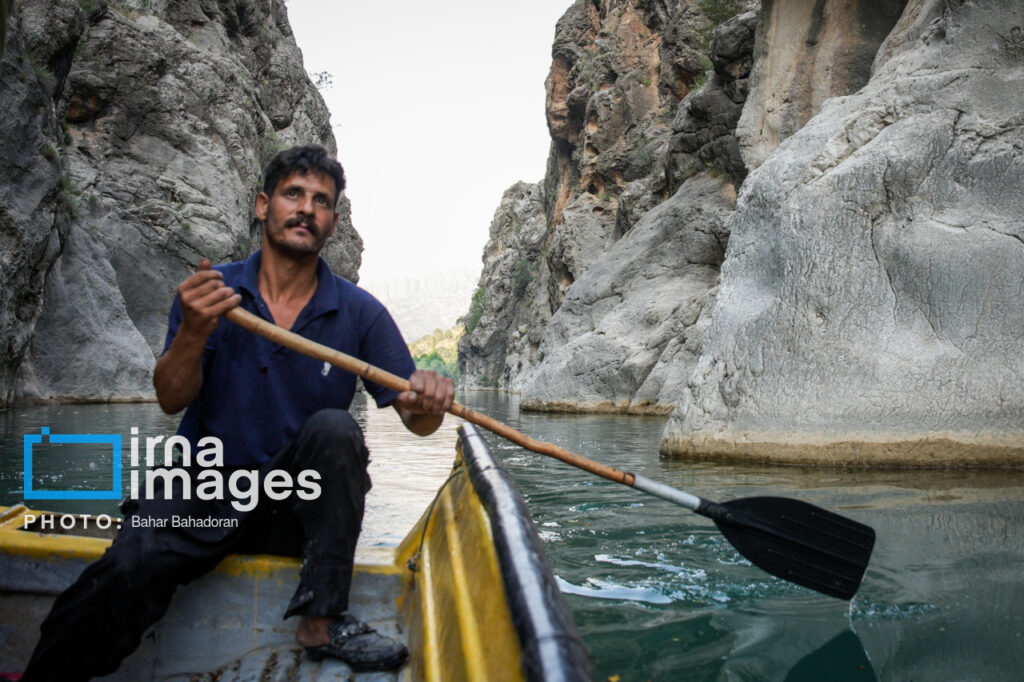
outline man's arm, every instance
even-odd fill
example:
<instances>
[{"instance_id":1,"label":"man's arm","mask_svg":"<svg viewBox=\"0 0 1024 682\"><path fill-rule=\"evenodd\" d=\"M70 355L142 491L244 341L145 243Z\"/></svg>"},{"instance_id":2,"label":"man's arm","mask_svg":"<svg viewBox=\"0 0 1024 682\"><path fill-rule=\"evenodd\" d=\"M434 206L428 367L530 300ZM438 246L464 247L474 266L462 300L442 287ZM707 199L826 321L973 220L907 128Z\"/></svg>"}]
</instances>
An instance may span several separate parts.
<instances>
[{"instance_id":1,"label":"man's arm","mask_svg":"<svg viewBox=\"0 0 1024 682\"><path fill-rule=\"evenodd\" d=\"M159 404L166 413L173 414L187 407L199 393L203 380L201 360L206 341L216 328L220 316L239 304L241 296L225 285L220 272L212 269L209 259L204 258L200 261L197 271L179 286L178 295L182 311L182 321L170 346L158 360L154 372L153 381Z\"/></svg>"},{"instance_id":2,"label":"man's arm","mask_svg":"<svg viewBox=\"0 0 1024 682\"><path fill-rule=\"evenodd\" d=\"M400 393L393 404L407 429L420 436L430 435L441 425L445 413L451 406L454 400L454 385L451 379L428 370L416 370L409 378L411 391Z\"/></svg>"}]
</instances>

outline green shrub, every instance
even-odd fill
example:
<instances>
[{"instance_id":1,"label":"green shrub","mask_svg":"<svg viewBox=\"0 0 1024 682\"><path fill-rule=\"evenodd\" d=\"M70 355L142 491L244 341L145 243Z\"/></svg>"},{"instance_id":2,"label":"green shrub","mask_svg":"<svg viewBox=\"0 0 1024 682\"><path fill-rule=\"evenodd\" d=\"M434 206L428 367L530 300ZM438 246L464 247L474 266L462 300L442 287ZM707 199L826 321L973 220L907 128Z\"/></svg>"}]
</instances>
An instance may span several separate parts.
<instances>
[{"instance_id":1,"label":"green shrub","mask_svg":"<svg viewBox=\"0 0 1024 682\"><path fill-rule=\"evenodd\" d=\"M738 14L741 8L740 3L736 0L699 0L698 5L700 9L711 22L716 25L723 23Z\"/></svg>"},{"instance_id":2,"label":"green shrub","mask_svg":"<svg viewBox=\"0 0 1024 682\"><path fill-rule=\"evenodd\" d=\"M28 61L37 80L42 90L52 96L56 88L57 78L51 69L46 65L38 61L34 54L25 50L21 55L22 59Z\"/></svg>"},{"instance_id":3,"label":"green shrub","mask_svg":"<svg viewBox=\"0 0 1024 682\"><path fill-rule=\"evenodd\" d=\"M78 214L76 204L76 199L80 196L82 192L76 181L69 176L64 175L61 179L58 189L57 200L71 218L77 218Z\"/></svg>"},{"instance_id":4,"label":"green shrub","mask_svg":"<svg viewBox=\"0 0 1024 682\"><path fill-rule=\"evenodd\" d=\"M284 149L285 145L276 134L273 130L264 133L260 140L260 163L261 167L266 165L276 154Z\"/></svg>"},{"instance_id":5,"label":"green shrub","mask_svg":"<svg viewBox=\"0 0 1024 682\"><path fill-rule=\"evenodd\" d=\"M513 271L513 294L517 297L521 297L526 291L530 283L533 279L533 270L530 262L526 259L522 259L516 265Z\"/></svg>"},{"instance_id":6,"label":"green shrub","mask_svg":"<svg viewBox=\"0 0 1024 682\"><path fill-rule=\"evenodd\" d=\"M418 369L431 370L436 372L451 379L455 382L459 382L460 374L457 359L447 363L436 351L425 355L421 355L414 357L415 364Z\"/></svg>"},{"instance_id":7,"label":"green shrub","mask_svg":"<svg viewBox=\"0 0 1024 682\"><path fill-rule=\"evenodd\" d=\"M465 325L467 333L471 333L476 327L490 302L488 293L481 287L474 294L472 299L470 311L465 320Z\"/></svg>"}]
</instances>

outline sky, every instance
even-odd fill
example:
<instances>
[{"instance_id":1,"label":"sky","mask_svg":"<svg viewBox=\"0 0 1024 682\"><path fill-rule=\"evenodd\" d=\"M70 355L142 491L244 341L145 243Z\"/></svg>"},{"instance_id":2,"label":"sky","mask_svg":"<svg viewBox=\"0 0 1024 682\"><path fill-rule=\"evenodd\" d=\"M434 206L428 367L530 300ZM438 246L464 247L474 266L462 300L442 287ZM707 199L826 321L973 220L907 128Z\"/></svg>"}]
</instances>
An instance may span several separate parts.
<instances>
[{"instance_id":1,"label":"sky","mask_svg":"<svg viewBox=\"0 0 1024 682\"><path fill-rule=\"evenodd\" d=\"M545 118L545 81L551 62L551 47L557 20L571 4L571 0L455 1L328 2L321 0L287 0L287 11L307 72L330 72L334 85L321 91L330 112L340 160L345 169L353 222L364 241L361 282L418 276L470 267L479 269L490 223L504 191L517 181L537 182L543 178L550 141Z\"/></svg>"}]
</instances>

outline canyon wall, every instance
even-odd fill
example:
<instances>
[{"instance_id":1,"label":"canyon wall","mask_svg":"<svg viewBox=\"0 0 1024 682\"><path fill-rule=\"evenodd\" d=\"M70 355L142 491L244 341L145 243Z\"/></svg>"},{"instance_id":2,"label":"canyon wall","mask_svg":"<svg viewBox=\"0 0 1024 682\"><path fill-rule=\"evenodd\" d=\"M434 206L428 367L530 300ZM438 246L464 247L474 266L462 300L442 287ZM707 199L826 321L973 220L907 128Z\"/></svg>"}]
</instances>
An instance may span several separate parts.
<instances>
[{"instance_id":1,"label":"canyon wall","mask_svg":"<svg viewBox=\"0 0 1024 682\"><path fill-rule=\"evenodd\" d=\"M1024 460L1024 356L1021 352L1024 251L1019 187L1023 165L1024 7L1015 2L836 0L648 3L579 1L559 21L547 91L552 151L545 180L528 188L536 200L517 214L506 200L496 215L470 332L459 347L469 386L487 385L521 392L524 410L671 413L661 449L664 455L857 465L1020 465ZM608 65L625 63L633 57L632 81ZM515 273L537 269L517 295ZM631 87L638 78L657 92ZM618 33L624 16L637 23ZM641 51L645 34L658 44Z\"/></svg>"},{"instance_id":2,"label":"canyon wall","mask_svg":"<svg viewBox=\"0 0 1024 682\"><path fill-rule=\"evenodd\" d=\"M1024 8L1018 3L974 3L912 1L878 50L866 85L853 95L825 98L816 114L801 124L796 106L790 114L745 111L740 133L746 158L767 157L749 177L739 198L718 295L700 360L666 429L662 450L669 454L857 464L894 462L926 466L936 464L1020 465L1024 456L1024 298L1020 296L1024 282L1024 199L1017 189L1024 178ZM759 67L763 83L780 83L807 72L799 55L771 61L771 44ZM762 18L766 36L779 28L779 15ZM772 140L773 132L800 125L785 141Z\"/></svg>"},{"instance_id":3,"label":"canyon wall","mask_svg":"<svg viewBox=\"0 0 1024 682\"><path fill-rule=\"evenodd\" d=\"M559 309L572 286L649 211L673 195L681 180L666 173L674 123L686 97L701 86L715 67L707 56L717 21L756 6L755 2L716 2L611 0L603 2L576 2L558 22L552 52L553 62L546 84L546 117L552 141L545 177L540 183L510 188L495 215L478 290L466 319L467 333L460 342L460 366L465 386L521 390L527 377L550 355L540 347L550 317ZM701 171L718 167L709 154L699 160Z\"/></svg>"},{"instance_id":4,"label":"canyon wall","mask_svg":"<svg viewBox=\"0 0 1024 682\"><path fill-rule=\"evenodd\" d=\"M150 397L153 359L162 348L168 310L175 290L203 255L218 263L245 257L260 243L259 227L251 213L263 165L280 149L298 143L320 143L335 151L326 107L304 71L282 0L91 1L23 0L10 17L0 72L0 97L6 112L0 124L0 254L5 262L0 274L0 406L17 399L121 400ZM355 280L363 246L351 224L347 200L342 199L342 221L325 254L335 271Z\"/></svg>"}]
</instances>

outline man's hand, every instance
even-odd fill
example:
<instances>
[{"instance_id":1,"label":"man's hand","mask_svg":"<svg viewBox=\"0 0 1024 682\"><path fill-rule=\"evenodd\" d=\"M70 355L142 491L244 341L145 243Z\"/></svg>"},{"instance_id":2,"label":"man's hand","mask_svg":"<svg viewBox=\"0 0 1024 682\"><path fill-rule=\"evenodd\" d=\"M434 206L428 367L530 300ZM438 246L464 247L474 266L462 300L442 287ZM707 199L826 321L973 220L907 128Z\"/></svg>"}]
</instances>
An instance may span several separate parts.
<instances>
[{"instance_id":1,"label":"man's hand","mask_svg":"<svg viewBox=\"0 0 1024 682\"><path fill-rule=\"evenodd\" d=\"M177 290L182 310L183 318L178 334L184 333L193 341L199 341L203 344L216 328L220 317L240 303L242 297L224 284L221 272L212 269L210 261L204 257L200 261L196 272L182 283Z\"/></svg>"},{"instance_id":2,"label":"man's hand","mask_svg":"<svg viewBox=\"0 0 1024 682\"><path fill-rule=\"evenodd\" d=\"M220 317L241 302L241 296L225 285L221 273L211 269L210 261L204 257L199 263L197 271L177 287L183 318L173 341L165 354L158 359L154 372L153 380L159 404L166 413L171 414L182 410L196 398L202 386L201 358L206 341L216 328Z\"/></svg>"},{"instance_id":3,"label":"man's hand","mask_svg":"<svg viewBox=\"0 0 1024 682\"><path fill-rule=\"evenodd\" d=\"M445 413L453 403L455 390L452 380L429 370L416 370L409 378L411 390L399 394L394 405L407 428L418 435L423 436L433 433L441 424Z\"/></svg>"}]
</instances>

